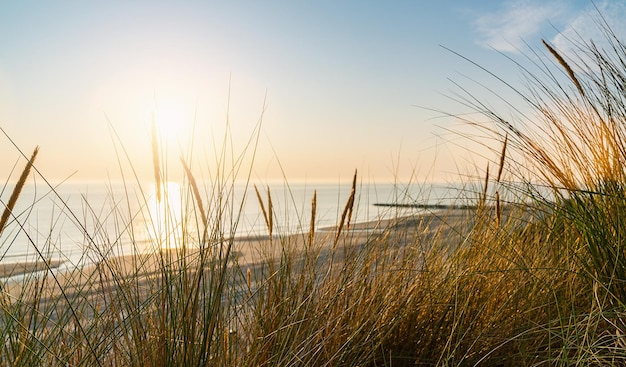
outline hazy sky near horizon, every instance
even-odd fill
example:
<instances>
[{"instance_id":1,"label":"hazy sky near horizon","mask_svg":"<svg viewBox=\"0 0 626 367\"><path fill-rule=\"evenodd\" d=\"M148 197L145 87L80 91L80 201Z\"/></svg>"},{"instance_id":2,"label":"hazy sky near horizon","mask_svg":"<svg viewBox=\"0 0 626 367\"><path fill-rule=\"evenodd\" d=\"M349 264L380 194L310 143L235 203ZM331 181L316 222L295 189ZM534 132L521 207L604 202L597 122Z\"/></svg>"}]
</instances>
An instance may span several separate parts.
<instances>
[{"instance_id":1,"label":"hazy sky near horizon","mask_svg":"<svg viewBox=\"0 0 626 367\"><path fill-rule=\"evenodd\" d=\"M0 126L28 155L36 145L41 146L37 166L47 178L60 179L74 174L75 179L100 179L119 176L113 127L141 177L151 178L150 124L152 112L156 109L173 176L178 175L178 156L192 154L194 170L206 178L223 142L225 124L229 122L235 154L241 151L263 115L253 174L253 179L332 180L348 180L356 168L364 179L377 181L402 180L452 180L461 171L472 171L472 164L482 165L481 151L449 130L463 129L460 123L428 108L459 114L465 111L448 97L459 91L452 81L471 84L471 79L486 77L476 67L445 49L454 50L514 82L521 80L519 70L504 56L519 57L526 47L540 48L542 38L564 47L562 33L592 36L594 7L590 1L463 1L245 1L103 1L99 2L59 1L4 2L0 6ZM16 162L22 167L18 152L4 136L0 136L0 168L5 179ZM609 22L626 17L624 1L595 1ZM194 145L188 142L195 115Z\"/></svg>"}]
</instances>

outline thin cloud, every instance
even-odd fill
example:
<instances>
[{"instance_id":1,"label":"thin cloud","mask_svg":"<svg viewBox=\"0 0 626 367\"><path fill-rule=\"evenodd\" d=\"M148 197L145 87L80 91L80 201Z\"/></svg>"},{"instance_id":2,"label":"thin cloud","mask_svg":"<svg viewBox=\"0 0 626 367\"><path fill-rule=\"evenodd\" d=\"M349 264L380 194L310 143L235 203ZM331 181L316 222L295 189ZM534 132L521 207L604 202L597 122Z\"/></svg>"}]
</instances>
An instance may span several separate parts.
<instances>
[{"instance_id":1,"label":"thin cloud","mask_svg":"<svg viewBox=\"0 0 626 367\"><path fill-rule=\"evenodd\" d=\"M563 31L556 35L551 41L557 50L562 53L575 59L583 56L576 49L575 43L582 41L586 42L593 41L598 48L610 49L610 45L601 28L606 25L602 24L605 20L612 32L616 35L618 39L623 40L626 36L626 25L623 21L626 16L626 2L620 1L603 1L596 3L597 10L592 6L587 7L573 17L563 29Z\"/></svg>"},{"instance_id":2,"label":"thin cloud","mask_svg":"<svg viewBox=\"0 0 626 367\"><path fill-rule=\"evenodd\" d=\"M563 7L560 2L542 3L523 1L515 1L505 3L503 8L498 11L482 15L475 20L474 25L481 38L478 42L481 46L495 49L504 52L516 52L523 47L524 41L539 33L543 27L549 24L549 20L558 16L561 12Z\"/></svg>"}]
</instances>

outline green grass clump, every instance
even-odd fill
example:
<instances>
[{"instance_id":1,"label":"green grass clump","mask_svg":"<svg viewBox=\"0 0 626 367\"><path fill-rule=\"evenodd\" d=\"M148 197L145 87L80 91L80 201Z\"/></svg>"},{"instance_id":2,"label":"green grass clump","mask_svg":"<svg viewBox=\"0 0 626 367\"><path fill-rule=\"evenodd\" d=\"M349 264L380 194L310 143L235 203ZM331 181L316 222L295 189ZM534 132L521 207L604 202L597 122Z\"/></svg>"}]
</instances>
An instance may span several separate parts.
<instances>
[{"instance_id":1,"label":"green grass clump","mask_svg":"<svg viewBox=\"0 0 626 367\"><path fill-rule=\"evenodd\" d=\"M234 147L226 146L216 153L217 169L208 169L210 179L196 180L191 159L181 159L184 171L180 193L168 190L167 161L155 130L152 135L155 194L151 196L145 186L125 180L126 197L111 199L111 210L105 214L86 203L83 219L68 210L64 212L85 235L85 258L90 265L56 271L48 250L58 240L51 235L41 245L23 224L27 214L13 212L31 169L47 184L34 165L37 149L27 163L4 210L0 227L0 247L18 246L16 233L24 233L38 253L40 274L26 272L19 280L2 279L0 295L0 365L93 366L259 366L568 365L626 365L626 105L623 98L626 87L626 47L604 27L610 47L607 52L590 43L575 43L582 57L575 60L546 42L547 53L536 64L541 72L526 74L531 90L519 93L535 113L521 126L501 117L477 101L470 105L491 119L493 140L502 144L495 157L496 176L486 173L480 187L459 200L473 200L475 205L383 221L366 231L360 231L352 216L358 209L358 178L355 172L350 194L335 227L324 231L317 226L317 193L312 196L309 222L300 225L300 234L286 234L277 218L271 190L255 190L268 235L236 239L243 202L235 196L235 182L242 178L251 186L251 167L244 167L247 155L254 156L259 128L241 154L231 157ZM125 242L133 245L132 252L117 257ZM152 202L160 208L157 213L148 210ZM116 228L115 233L103 233L101 228ZM120 168L127 159L121 149Z\"/></svg>"}]
</instances>

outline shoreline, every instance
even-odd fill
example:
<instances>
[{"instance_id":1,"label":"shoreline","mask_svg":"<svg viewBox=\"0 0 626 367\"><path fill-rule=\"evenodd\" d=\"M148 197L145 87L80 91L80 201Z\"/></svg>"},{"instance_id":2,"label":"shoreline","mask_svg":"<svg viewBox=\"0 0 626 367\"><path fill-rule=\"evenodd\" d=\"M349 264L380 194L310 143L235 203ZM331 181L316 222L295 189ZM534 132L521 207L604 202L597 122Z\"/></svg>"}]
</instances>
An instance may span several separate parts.
<instances>
[{"instance_id":1,"label":"shoreline","mask_svg":"<svg viewBox=\"0 0 626 367\"><path fill-rule=\"evenodd\" d=\"M23 277L39 272L54 272L53 276L63 284L77 275L81 278L88 279L90 274L102 268L101 264L105 262L123 276L132 274L142 276L150 276L158 271L159 261L159 255L172 256L171 260L175 261L177 257L176 249L171 249L168 254L168 250L113 256L96 263L91 263L80 266L72 266L63 261L43 261L0 264L0 281L19 288ZM448 229L463 223L469 212L466 208L448 208L402 216L395 218L352 223L343 227L340 241L344 243L346 239L356 244L360 244L368 240L369 236L375 236L386 232L395 233L412 230L419 228L428 232ZM303 250L309 234L304 229L300 232L289 234L275 234L272 239L267 235L238 236L232 239L231 255L235 260L228 260L241 267L252 267L280 254L280 244L288 244L293 250L298 251ZM315 228L315 236L316 246L322 250L329 250L333 245L338 225ZM136 267L140 259L141 268L138 274ZM72 287L79 285L72 279ZM193 257L193 248L187 256Z\"/></svg>"}]
</instances>

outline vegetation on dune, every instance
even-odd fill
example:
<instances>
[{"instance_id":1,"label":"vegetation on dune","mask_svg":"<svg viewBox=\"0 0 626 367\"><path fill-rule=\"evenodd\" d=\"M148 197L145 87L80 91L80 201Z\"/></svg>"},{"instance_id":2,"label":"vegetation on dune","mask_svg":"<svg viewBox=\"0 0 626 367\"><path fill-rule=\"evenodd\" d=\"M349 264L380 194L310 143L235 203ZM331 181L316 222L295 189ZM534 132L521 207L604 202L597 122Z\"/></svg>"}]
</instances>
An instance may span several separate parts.
<instances>
[{"instance_id":1,"label":"vegetation on dune","mask_svg":"<svg viewBox=\"0 0 626 367\"><path fill-rule=\"evenodd\" d=\"M163 203L161 214L148 218L154 254L138 251L124 258L108 256L123 241L140 247L133 223L147 212L133 209L131 191L105 215L90 212L97 222L114 221L118 233L85 233L85 243L94 265L62 272L54 271L43 247L34 242L47 272L26 275L19 281L0 279L0 364L18 366L181 366L227 365L238 366L590 365L626 365L626 220L626 76L626 46L604 26L609 48L602 49L592 42L572 41L580 57L569 56L545 42L546 54L534 53L528 59L539 72L523 68L530 90L516 90L533 112L509 121L469 94L461 102L488 117L492 124L484 128L501 147L494 152L496 175L487 172L474 204L419 217L397 218L371 232L354 231L351 221L358 193L356 173L343 213L333 232L316 229L316 193L311 200L311 222L301 224L301 235L284 234L276 220L271 191L255 191L269 234L250 243L256 262L240 262L235 234L242 205L234 196L234 181L251 175L243 165L245 154L254 156L258 128L241 156L228 158L234 149L226 145L216 154L218 166L205 187L196 180L190 159L182 159L185 174L179 209L170 207L163 162L156 132L152 137L157 202ZM35 150L5 207L0 226L0 247L16 245L8 227L27 232L12 210L37 155ZM140 186L139 200L145 208L150 198Z\"/></svg>"}]
</instances>

